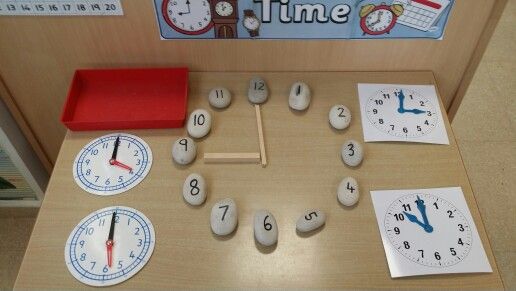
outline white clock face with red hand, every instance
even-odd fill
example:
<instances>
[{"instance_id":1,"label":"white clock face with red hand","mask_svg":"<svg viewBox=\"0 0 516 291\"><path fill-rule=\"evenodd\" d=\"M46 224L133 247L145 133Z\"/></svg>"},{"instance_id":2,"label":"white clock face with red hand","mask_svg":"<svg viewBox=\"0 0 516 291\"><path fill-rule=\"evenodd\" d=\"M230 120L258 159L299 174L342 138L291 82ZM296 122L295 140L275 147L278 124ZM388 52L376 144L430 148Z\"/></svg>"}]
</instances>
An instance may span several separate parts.
<instances>
[{"instance_id":1,"label":"white clock face with red hand","mask_svg":"<svg viewBox=\"0 0 516 291\"><path fill-rule=\"evenodd\" d=\"M123 206L113 206L98 210L90 214L80 221L70 234L66 243L64 253L66 265L71 274L82 283L92 286L108 286L120 283L132 277L142 269L151 257L155 244L155 233L152 223L144 214L135 209Z\"/></svg>"},{"instance_id":2,"label":"white clock face with red hand","mask_svg":"<svg viewBox=\"0 0 516 291\"><path fill-rule=\"evenodd\" d=\"M90 193L103 196L119 194L128 190L139 184L146 176L149 172L152 165L152 153L150 148L145 141L134 135L123 133L115 133L100 137L92 141L83 148L78 154L73 164L73 175L76 182L82 189Z\"/></svg>"}]
</instances>

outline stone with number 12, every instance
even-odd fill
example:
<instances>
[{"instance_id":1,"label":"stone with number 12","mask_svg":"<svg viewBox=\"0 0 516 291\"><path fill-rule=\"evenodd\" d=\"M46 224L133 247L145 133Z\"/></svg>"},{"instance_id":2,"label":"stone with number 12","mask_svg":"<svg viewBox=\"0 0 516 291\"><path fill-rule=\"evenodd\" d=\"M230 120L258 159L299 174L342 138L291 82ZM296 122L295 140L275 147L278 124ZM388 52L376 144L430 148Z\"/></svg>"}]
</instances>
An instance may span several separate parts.
<instances>
[{"instance_id":1,"label":"stone with number 12","mask_svg":"<svg viewBox=\"0 0 516 291\"><path fill-rule=\"evenodd\" d=\"M326 216L324 212L320 210L314 209L312 209L307 211L298 218L296 225L296 229L300 232L304 233L305 232L309 232L318 228L324 225L326 220Z\"/></svg>"},{"instance_id":2,"label":"stone with number 12","mask_svg":"<svg viewBox=\"0 0 516 291\"><path fill-rule=\"evenodd\" d=\"M255 238L261 245L268 246L272 246L277 242L278 238L278 229L276 221L273 215L269 211L265 210L260 210L255 213L254 220L254 234Z\"/></svg>"},{"instance_id":3,"label":"stone with number 12","mask_svg":"<svg viewBox=\"0 0 516 291\"><path fill-rule=\"evenodd\" d=\"M201 175L196 173L191 173L186 179L183 186L183 196L186 202L193 206L197 206L203 204L206 199L207 194L206 191L206 184L204 179Z\"/></svg>"},{"instance_id":4,"label":"stone with number 12","mask_svg":"<svg viewBox=\"0 0 516 291\"><path fill-rule=\"evenodd\" d=\"M215 203L211 210L210 223L213 233L223 236L226 235L231 234L236 228L238 221L236 204L234 200L230 198L226 198Z\"/></svg>"}]
</instances>

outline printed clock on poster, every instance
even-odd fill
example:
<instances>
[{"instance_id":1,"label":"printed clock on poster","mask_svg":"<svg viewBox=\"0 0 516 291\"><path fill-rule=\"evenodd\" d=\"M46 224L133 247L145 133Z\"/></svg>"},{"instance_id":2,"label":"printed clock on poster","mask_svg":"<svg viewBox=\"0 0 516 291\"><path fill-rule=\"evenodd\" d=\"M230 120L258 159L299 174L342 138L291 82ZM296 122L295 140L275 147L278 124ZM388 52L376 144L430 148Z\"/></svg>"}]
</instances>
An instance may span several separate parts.
<instances>
[{"instance_id":1,"label":"printed clock on poster","mask_svg":"<svg viewBox=\"0 0 516 291\"><path fill-rule=\"evenodd\" d=\"M362 122L365 142L384 141L394 141L449 144L449 142L437 95L434 86L422 85L400 85L378 84L358 84Z\"/></svg>"},{"instance_id":2,"label":"printed clock on poster","mask_svg":"<svg viewBox=\"0 0 516 291\"><path fill-rule=\"evenodd\" d=\"M398 277L420 275L450 273L486 272L492 271L479 236L460 187L449 188L371 191L372 198L377 220L389 267L392 277Z\"/></svg>"},{"instance_id":3,"label":"printed clock on poster","mask_svg":"<svg viewBox=\"0 0 516 291\"><path fill-rule=\"evenodd\" d=\"M213 25L210 4L207 0L164 0L162 6L162 14L168 25L178 32L189 35L197 35L202 34L211 29ZM225 11L230 8L226 6L219 6L217 11Z\"/></svg>"}]
</instances>

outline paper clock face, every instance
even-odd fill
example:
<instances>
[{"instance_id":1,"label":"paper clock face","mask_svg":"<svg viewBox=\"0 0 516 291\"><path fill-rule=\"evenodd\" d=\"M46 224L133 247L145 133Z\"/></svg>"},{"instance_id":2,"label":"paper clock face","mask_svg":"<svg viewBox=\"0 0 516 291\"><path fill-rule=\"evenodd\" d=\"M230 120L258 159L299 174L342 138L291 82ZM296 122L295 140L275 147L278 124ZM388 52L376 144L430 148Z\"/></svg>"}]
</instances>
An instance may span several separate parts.
<instances>
[{"instance_id":1,"label":"paper clock face","mask_svg":"<svg viewBox=\"0 0 516 291\"><path fill-rule=\"evenodd\" d=\"M441 188L437 189L395 190L381 191L371 191L378 224L392 277L446 273L479 272L488 272L492 271L463 195L461 188Z\"/></svg>"},{"instance_id":2,"label":"paper clock face","mask_svg":"<svg viewBox=\"0 0 516 291\"><path fill-rule=\"evenodd\" d=\"M152 153L150 148L145 141L138 137L130 134L122 133L113 133L96 139L87 144L77 155L73 165L73 175L76 182L82 189L90 193L98 195L115 195L126 191L134 187L142 181L150 171L152 164ZM116 159L112 159L117 139L118 139L118 145Z\"/></svg>"},{"instance_id":3,"label":"paper clock face","mask_svg":"<svg viewBox=\"0 0 516 291\"><path fill-rule=\"evenodd\" d=\"M378 84L359 84L359 90L364 136L365 141L393 141L420 142L444 144L449 144L435 89L433 86L398 85Z\"/></svg>"},{"instance_id":4,"label":"paper clock face","mask_svg":"<svg viewBox=\"0 0 516 291\"><path fill-rule=\"evenodd\" d=\"M163 3L162 10L163 16L168 25L169 25L175 30L181 33L189 35L196 35L204 33L211 29L213 25L210 4L207 0L178 1L174 0L164 0Z\"/></svg>"},{"instance_id":5,"label":"paper clock face","mask_svg":"<svg viewBox=\"0 0 516 291\"><path fill-rule=\"evenodd\" d=\"M66 243L64 253L66 265L71 274L82 283L92 286L108 286L120 283L132 277L142 269L151 257L155 244L155 233L151 222L144 214L132 208L121 206L114 206L101 209L90 214L79 222L70 234ZM114 229L111 268L108 264L106 243L110 231L112 218L113 219ZM116 215L112 216L114 211Z\"/></svg>"}]
</instances>

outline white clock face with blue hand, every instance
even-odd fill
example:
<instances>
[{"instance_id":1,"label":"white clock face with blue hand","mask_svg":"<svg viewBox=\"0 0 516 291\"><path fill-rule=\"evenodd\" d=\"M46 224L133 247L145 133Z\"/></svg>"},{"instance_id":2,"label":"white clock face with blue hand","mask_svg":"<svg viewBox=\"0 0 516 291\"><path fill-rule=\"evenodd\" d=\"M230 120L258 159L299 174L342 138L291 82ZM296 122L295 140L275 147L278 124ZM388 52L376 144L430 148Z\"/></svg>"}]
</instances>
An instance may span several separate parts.
<instances>
[{"instance_id":1,"label":"white clock face with blue hand","mask_svg":"<svg viewBox=\"0 0 516 291\"><path fill-rule=\"evenodd\" d=\"M142 269L151 257L155 244L155 234L153 226L149 219L142 213L132 208L121 206L114 206L101 209L90 214L80 221L70 234L66 243L64 253L66 265L71 274L82 283L92 286L108 286L120 283L132 277Z\"/></svg>"},{"instance_id":2,"label":"white clock face with blue hand","mask_svg":"<svg viewBox=\"0 0 516 291\"><path fill-rule=\"evenodd\" d=\"M429 134L436 127L438 114L435 109L435 105L418 93L409 89L391 88L387 88L378 92L369 98L367 103L366 112L368 119L377 129L390 135L409 139L423 136Z\"/></svg>"},{"instance_id":3,"label":"white clock face with blue hand","mask_svg":"<svg viewBox=\"0 0 516 291\"><path fill-rule=\"evenodd\" d=\"M419 193L406 195L393 202L388 209L384 221L385 231L391 243L397 251L409 260L422 265L432 267L447 267L457 264L467 256L472 246L472 231L467 219L453 204L439 197L429 194Z\"/></svg>"},{"instance_id":4,"label":"white clock face with blue hand","mask_svg":"<svg viewBox=\"0 0 516 291\"><path fill-rule=\"evenodd\" d=\"M83 148L77 155L73 165L73 175L76 182L82 189L90 193L104 196L118 194L126 191L138 185L146 176L149 172L152 165L152 153L150 148L145 141L134 135L123 133L115 133L100 137L92 141Z\"/></svg>"}]
</instances>

